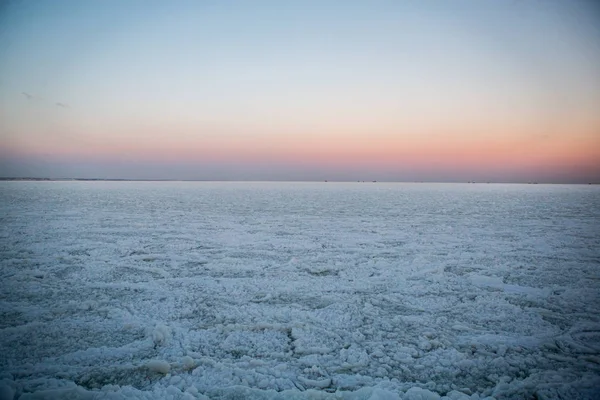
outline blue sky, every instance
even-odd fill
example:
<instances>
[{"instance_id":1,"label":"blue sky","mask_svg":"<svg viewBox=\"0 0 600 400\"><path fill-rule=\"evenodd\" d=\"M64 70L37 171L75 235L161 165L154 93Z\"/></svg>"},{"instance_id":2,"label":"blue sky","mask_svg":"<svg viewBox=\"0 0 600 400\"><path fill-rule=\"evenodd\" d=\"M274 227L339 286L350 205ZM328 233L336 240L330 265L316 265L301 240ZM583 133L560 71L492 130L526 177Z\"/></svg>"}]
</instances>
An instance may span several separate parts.
<instances>
[{"instance_id":1,"label":"blue sky","mask_svg":"<svg viewBox=\"0 0 600 400\"><path fill-rule=\"evenodd\" d=\"M28 174L128 178L232 179L353 179L360 173L381 180L462 180L466 179L529 180L538 177L552 181L599 180L600 122L595 114L600 107L600 8L593 1L474 1L433 1L207 2L199 1L64 1L12 2L0 9L0 175Z\"/></svg>"}]
</instances>

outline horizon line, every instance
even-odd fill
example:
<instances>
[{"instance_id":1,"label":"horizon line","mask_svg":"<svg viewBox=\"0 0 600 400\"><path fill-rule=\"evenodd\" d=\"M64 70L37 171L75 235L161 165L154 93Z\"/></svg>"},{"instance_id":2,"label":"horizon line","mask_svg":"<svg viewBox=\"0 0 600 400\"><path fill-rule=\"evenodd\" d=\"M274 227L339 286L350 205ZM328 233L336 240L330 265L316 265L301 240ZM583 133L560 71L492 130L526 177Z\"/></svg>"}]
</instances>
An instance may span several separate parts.
<instances>
[{"instance_id":1,"label":"horizon line","mask_svg":"<svg viewBox=\"0 0 600 400\"><path fill-rule=\"evenodd\" d=\"M239 182L255 182L306 183L413 183L456 184L521 184L526 185L530 184L551 185L599 185L600 182L548 182L544 181L540 182L536 181L527 182L519 181L440 181L416 180L411 181L371 180L284 180L272 179L268 180L260 179L245 179L247 180L233 179L228 180L224 179L213 180L211 179L155 179L151 178L147 179L141 178L86 178L64 177L60 178L38 177L0 177L0 181L87 181L132 182L228 182L232 183Z\"/></svg>"}]
</instances>

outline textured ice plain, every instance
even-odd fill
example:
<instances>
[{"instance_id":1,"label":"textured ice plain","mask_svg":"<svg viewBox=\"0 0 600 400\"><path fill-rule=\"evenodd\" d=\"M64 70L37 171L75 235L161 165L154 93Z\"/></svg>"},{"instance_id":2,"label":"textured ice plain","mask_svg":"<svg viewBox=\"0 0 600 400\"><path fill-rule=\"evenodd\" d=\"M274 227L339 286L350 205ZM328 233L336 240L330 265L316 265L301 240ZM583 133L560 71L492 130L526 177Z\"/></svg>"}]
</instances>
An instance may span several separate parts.
<instances>
[{"instance_id":1,"label":"textured ice plain","mask_svg":"<svg viewBox=\"0 0 600 400\"><path fill-rule=\"evenodd\" d=\"M600 399L600 186L465 184L82 182L1 182L0 187L0 399L246 399L455 399Z\"/></svg>"}]
</instances>

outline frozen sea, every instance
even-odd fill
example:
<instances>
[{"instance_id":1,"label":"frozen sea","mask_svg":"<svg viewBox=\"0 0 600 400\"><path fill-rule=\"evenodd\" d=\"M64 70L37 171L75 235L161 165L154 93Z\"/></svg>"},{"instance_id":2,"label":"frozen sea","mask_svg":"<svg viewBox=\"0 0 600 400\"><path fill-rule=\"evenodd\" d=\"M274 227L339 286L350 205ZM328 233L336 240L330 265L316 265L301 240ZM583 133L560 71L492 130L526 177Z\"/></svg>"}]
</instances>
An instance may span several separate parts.
<instances>
[{"instance_id":1,"label":"frozen sea","mask_svg":"<svg viewBox=\"0 0 600 400\"><path fill-rule=\"evenodd\" d=\"M0 182L0 399L346 399L350 400L521 399L600 399L600 186L473 184L131 182Z\"/></svg>"}]
</instances>

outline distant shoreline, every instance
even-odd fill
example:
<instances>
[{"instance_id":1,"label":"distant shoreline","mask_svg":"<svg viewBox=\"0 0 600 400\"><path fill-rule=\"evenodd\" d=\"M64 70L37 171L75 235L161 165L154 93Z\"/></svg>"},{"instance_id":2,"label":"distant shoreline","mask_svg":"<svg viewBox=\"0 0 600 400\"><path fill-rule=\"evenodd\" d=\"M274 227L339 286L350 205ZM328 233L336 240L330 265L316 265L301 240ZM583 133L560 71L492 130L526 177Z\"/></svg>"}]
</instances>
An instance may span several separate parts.
<instances>
[{"instance_id":1,"label":"distant shoreline","mask_svg":"<svg viewBox=\"0 0 600 400\"><path fill-rule=\"evenodd\" d=\"M544 185L599 185L600 182L588 182L584 183L580 182L563 183L551 182L504 182L484 181L480 182L470 181L457 181L449 182L427 181L364 181L360 180L354 181L311 180L304 181L298 180L294 181L278 180L212 180L190 179L139 179L117 178L57 178L35 177L0 177L0 181L66 181L105 182L288 182L337 183L418 183L429 184L433 183L454 184L512 184L535 185L539 184Z\"/></svg>"}]
</instances>

